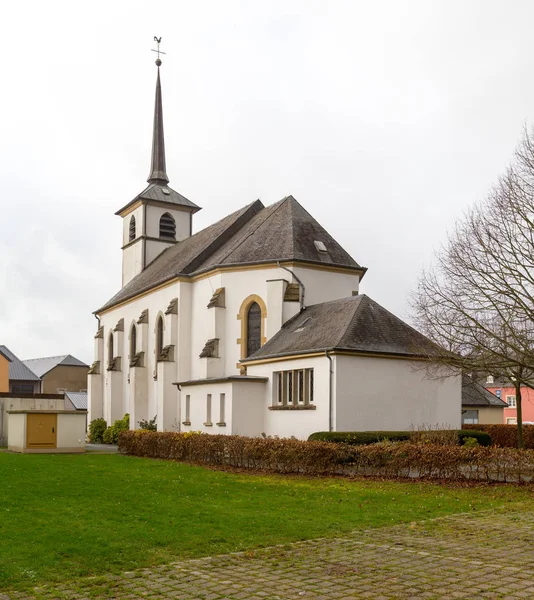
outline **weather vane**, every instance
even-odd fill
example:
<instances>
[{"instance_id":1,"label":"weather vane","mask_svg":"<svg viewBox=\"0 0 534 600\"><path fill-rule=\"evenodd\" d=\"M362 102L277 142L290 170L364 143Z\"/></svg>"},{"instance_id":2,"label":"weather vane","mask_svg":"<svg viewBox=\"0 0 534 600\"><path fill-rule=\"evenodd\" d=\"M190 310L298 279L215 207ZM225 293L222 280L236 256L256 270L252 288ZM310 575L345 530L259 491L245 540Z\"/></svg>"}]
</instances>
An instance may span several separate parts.
<instances>
[{"instance_id":1,"label":"weather vane","mask_svg":"<svg viewBox=\"0 0 534 600\"><path fill-rule=\"evenodd\" d=\"M153 52L157 52L158 58L157 56L156 64L158 67L163 63L160 59L160 54L161 54L165 55L166 53L162 51L160 51L160 45L162 38L162 37L157 38L159 37L154 36L154 40L157 44L157 49L152 49Z\"/></svg>"}]
</instances>

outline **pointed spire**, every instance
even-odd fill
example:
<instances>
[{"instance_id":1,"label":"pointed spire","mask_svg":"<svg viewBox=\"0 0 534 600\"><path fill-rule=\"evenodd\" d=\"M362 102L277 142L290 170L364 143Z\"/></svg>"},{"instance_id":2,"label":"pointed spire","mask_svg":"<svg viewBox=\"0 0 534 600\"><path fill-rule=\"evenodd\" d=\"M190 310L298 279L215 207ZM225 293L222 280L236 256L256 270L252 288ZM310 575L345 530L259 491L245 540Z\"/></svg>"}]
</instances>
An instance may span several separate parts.
<instances>
[{"instance_id":1,"label":"pointed spire","mask_svg":"<svg viewBox=\"0 0 534 600\"><path fill-rule=\"evenodd\" d=\"M151 171L147 182L165 185L169 183L169 179L166 173L165 151L162 108L162 99L160 79L160 69L161 61L158 56L156 63L158 70L156 88L154 117L152 150Z\"/></svg>"}]
</instances>

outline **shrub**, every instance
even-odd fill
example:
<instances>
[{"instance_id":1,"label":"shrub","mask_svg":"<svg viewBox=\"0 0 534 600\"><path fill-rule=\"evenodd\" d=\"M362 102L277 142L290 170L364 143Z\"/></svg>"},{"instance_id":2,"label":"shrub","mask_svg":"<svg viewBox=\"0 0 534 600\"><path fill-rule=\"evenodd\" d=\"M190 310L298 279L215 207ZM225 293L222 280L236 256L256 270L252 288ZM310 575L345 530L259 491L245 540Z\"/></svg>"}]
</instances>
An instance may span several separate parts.
<instances>
[{"instance_id":1,"label":"shrub","mask_svg":"<svg viewBox=\"0 0 534 600\"><path fill-rule=\"evenodd\" d=\"M103 436L107 426L106 420L102 418L99 418L91 421L89 425L88 438L89 443L104 443Z\"/></svg>"},{"instance_id":2,"label":"shrub","mask_svg":"<svg viewBox=\"0 0 534 600\"><path fill-rule=\"evenodd\" d=\"M475 437L481 446L488 446L492 443L489 434L479 431L470 431L467 433L462 430L426 430L424 431L378 431L374 432L370 431L366 432L317 432L310 435L307 441L323 441L353 445L365 445L374 444L383 441L407 441L411 440L414 443L431 443L441 445L454 445L463 444L464 437Z\"/></svg>"},{"instance_id":3,"label":"shrub","mask_svg":"<svg viewBox=\"0 0 534 600\"><path fill-rule=\"evenodd\" d=\"M309 475L320 475L329 474L359 476L376 476L390 478L407 478L446 479L454 481L473 480L516 482L531 481L534 477L534 451L476 446L442 446L430 443L424 444L414 444L409 441L400 443L388 441L367 445L353 445L320 441L309 442L292 439L256 438L198 433L153 432L144 430L122 431L119 438L119 451L123 454L155 458L176 460L195 464L271 470L280 473L303 473Z\"/></svg>"},{"instance_id":4,"label":"shrub","mask_svg":"<svg viewBox=\"0 0 534 600\"><path fill-rule=\"evenodd\" d=\"M384 440L395 441L406 441L410 439L410 432L386 431L367 431L365 432L317 432L310 435L307 441L322 441L347 444L352 445L367 445L377 443Z\"/></svg>"},{"instance_id":5,"label":"shrub","mask_svg":"<svg viewBox=\"0 0 534 600\"><path fill-rule=\"evenodd\" d=\"M108 427L105 431L103 435L103 439L104 443L109 444L117 444L119 439L120 432L129 430L129 414L125 414L122 419L115 421L112 426Z\"/></svg>"},{"instance_id":6,"label":"shrub","mask_svg":"<svg viewBox=\"0 0 534 600\"><path fill-rule=\"evenodd\" d=\"M474 437L465 437L463 441L463 446L470 448L471 447L475 447L479 445L479 444L478 440Z\"/></svg>"},{"instance_id":7,"label":"shrub","mask_svg":"<svg viewBox=\"0 0 534 600\"><path fill-rule=\"evenodd\" d=\"M142 419L142 420L138 422L138 424L141 430L156 431L157 431L157 426L156 422L157 420L157 416L156 414L154 418L150 420L146 420Z\"/></svg>"},{"instance_id":8,"label":"shrub","mask_svg":"<svg viewBox=\"0 0 534 600\"><path fill-rule=\"evenodd\" d=\"M492 425L484 425L478 424L476 425L463 425L463 430L468 431L468 435L472 435L473 429L488 433L491 437L492 445L502 447L513 448L517 448L517 425L496 424ZM526 449L534 449L534 425L523 425L523 436L524 444Z\"/></svg>"}]
</instances>

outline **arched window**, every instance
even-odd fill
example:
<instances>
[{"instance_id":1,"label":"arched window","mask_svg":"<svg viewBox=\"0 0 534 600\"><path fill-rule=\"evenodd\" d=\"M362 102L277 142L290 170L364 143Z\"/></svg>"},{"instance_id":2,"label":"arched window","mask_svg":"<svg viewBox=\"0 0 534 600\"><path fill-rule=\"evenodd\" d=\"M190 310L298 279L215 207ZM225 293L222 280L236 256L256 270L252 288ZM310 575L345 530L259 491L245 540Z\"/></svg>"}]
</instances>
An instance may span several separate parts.
<instances>
[{"instance_id":1,"label":"arched window","mask_svg":"<svg viewBox=\"0 0 534 600\"><path fill-rule=\"evenodd\" d=\"M129 241L133 241L135 239L136 235L136 223L135 216L132 215L129 225Z\"/></svg>"},{"instance_id":2,"label":"arched window","mask_svg":"<svg viewBox=\"0 0 534 600\"><path fill-rule=\"evenodd\" d=\"M113 361L114 355L114 349L113 332L110 332L108 339L108 363L110 366Z\"/></svg>"},{"instance_id":3,"label":"arched window","mask_svg":"<svg viewBox=\"0 0 534 600\"><path fill-rule=\"evenodd\" d=\"M157 318L156 333L156 360L158 360L162 352L163 348L163 319L161 315Z\"/></svg>"},{"instance_id":4,"label":"arched window","mask_svg":"<svg viewBox=\"0 0 534 600\"><path fill-rule=\"evenodd\" d=\"M261 347L261 309L257 302L253 302L248 309L247 318L247 325L246 356L250 356Z\"/></svg>"},{"instance_id":5,"label":"arched window","mask_svg":"<svg viewBox=\"0 0 534 600\"><path fill-rule=\"evenodd\" d=\"M131 329L130 338L130 359L133 359L137 352L137 342L136 338L137 338L136 326L137 325L133 324Z\"/></svg>"},{"instance_id":6,"label":"arched window","mask_svg":"<svg viewBox=\"0 0 534 600\"><path fill-rule=\"evenodd\" d=\"M160 218L159 229L159 233L160 237L175 239L176 235L176 226L174 218L168 213L164 213Z\"/></svg>"}]
</instances>

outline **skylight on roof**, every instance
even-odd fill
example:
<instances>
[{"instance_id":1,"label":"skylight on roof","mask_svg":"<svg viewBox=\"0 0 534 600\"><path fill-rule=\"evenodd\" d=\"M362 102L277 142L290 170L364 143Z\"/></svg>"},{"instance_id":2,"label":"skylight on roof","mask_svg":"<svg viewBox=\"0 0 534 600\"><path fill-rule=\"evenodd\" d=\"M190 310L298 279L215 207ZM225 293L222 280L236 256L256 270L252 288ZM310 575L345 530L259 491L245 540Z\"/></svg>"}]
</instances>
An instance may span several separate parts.
<instances>
[{"instance_id":1,"label":"skylight on roof","mask_svg":"<svg viewBox=\"0 0 534 600\"><path fill-rule=\"evenodd\" d=\"M320 252L327 253L328 251L325 245L322 241L315 240L314 242L316 249Z\"/></svg>"},{"instance_id":2,"label":"skylight on roof","mask_svg":"<svg viewBox=\"0 0 534 600\"><path fill-rule=\"evenodd\" d=\"M167 188L162 188L162 192L166 195L170 195L170 190Z\"/></svg>"},{"instance_id":3,"label":"skylight on roof","mask_svg":"<svg viewBox=\"0 0 534 600\"><path fill-rule=\"evenodd\" d=\"M301 332L309 325L311 321L311 317L309 317L305 319L294 332Z\"/></svg>"}]
</instances>

